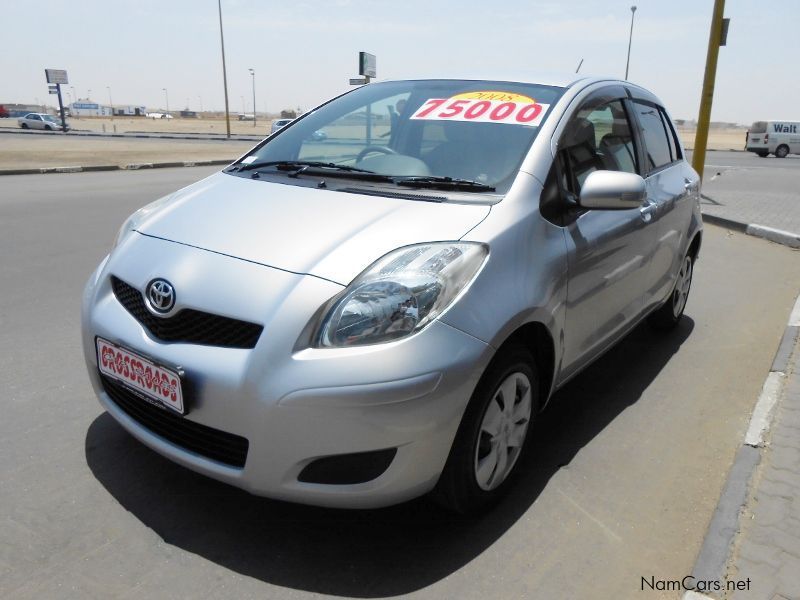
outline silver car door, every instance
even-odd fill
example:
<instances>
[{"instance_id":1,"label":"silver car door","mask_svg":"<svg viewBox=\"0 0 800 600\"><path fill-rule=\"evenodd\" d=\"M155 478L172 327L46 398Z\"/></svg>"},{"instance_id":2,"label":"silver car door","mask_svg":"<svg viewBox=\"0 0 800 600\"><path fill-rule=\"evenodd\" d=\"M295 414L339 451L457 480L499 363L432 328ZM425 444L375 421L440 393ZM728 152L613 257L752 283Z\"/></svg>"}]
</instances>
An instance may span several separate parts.
<instances>
[{"instance_id":1,"label":"silver car door","mask_svg":"<svg viewBox=\"0 0 800 600\"><path fill-rule=\"evenodd\" d=\"M657 237L654 233L656 207L646 200L640 208L624 210L578 210L573 222L567 225L568 267L569 271L562 375L566 377L586 364L629 330L642 313L648 272ZM620 98L609 100L604 97L599 105L590 98L573 115L559 143L558 164L567 172L563 180L569 194L579 195L582 182L593 170L612 170L639 173L639 155L629 112Z\"/></svg>"}]
</instances>

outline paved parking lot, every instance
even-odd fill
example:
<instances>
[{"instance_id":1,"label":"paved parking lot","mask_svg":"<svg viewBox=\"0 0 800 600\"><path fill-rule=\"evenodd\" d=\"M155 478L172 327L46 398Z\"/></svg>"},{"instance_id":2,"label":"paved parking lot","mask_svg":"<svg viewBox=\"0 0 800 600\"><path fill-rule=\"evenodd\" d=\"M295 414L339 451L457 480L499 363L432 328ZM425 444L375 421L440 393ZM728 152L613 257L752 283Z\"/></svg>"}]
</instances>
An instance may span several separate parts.
<instances>
[{"instance_id":1,"label":"paved parking lot","mask_svg":"<svg viewBox=\"0 0 800 600\"><path fill-rule=\"evenodd\" d=\"M752 153L740 152L722 152L714 151L707 154L703 188L703 212L745 224L759 224L800 235L800 155L791 155L783 159L773 157L761 158Z\"/></svg>"},{"instance_id":2,"label":"paved parking lot","mask_svg":"<svg viewBox=\"0 0 800 600\"><path fill-rule=\"evenodd\" d=\"M659 597L641 590L641 578L678 579L689 573L795 297L800 276L800 253L767 242L708 226L683 327L663 337L642 326L562 391L534 428L534 444L519 484L495 510L480 519L458 519L421 500L390 509L363 512L317 509L259 499L176 466L137 443L100 410L87 381L79 345L79 302L84 280L109 248L123 217L139 206L214 170L194 169L4 177L0 196L0 378L0 507L0 598L305 598L320 594L369 598L407 594L423 598L608 598Z\"/></svg>"}]
</instances>

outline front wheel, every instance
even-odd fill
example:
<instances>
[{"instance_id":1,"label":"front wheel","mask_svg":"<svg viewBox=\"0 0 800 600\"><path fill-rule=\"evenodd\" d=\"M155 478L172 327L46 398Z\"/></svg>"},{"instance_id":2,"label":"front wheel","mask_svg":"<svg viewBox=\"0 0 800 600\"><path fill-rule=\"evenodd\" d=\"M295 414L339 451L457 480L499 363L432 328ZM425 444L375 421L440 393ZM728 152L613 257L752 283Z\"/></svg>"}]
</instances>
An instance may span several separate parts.
<instances>
[{"instance_id":1,"label":"front wheel","mask_svg":"<svg viewBox=\"0 0 800 600\"><path fill-rule=\"evenodd\" d=\"M676 327L680 321L683 315L691 286L694 260L691 254L687 254L684 258L680 268L674 289L668 301L661 307L650 315L649 322L654 328L664 330L672 329Z\"/></svg>"},{"instance_id":2,"label":"front wheel","mask_svg":"<svg viewBox=\"0 0 800 600\"><path fill-rule=\"evenodd\" d=\"M513 477L519 459L525 450L531 423L540 405L539 378L534 358L524 346L513 345L498 353L481 379L466 410L435 493L436 499L447 508L463 514L474 513L496 501L504 493Z\"/></svg>"},{"instance_id":3,"label":"front wheel","mask_svg":"<svg viewBox=\"0 0 800 600\"><path fill-rule=\"evenodd\" d=\"M774 153L777 158L785 158L789 153L789 147L786 145L782 144L776 148L775 153Z\"/></svg>"}]
</instances>

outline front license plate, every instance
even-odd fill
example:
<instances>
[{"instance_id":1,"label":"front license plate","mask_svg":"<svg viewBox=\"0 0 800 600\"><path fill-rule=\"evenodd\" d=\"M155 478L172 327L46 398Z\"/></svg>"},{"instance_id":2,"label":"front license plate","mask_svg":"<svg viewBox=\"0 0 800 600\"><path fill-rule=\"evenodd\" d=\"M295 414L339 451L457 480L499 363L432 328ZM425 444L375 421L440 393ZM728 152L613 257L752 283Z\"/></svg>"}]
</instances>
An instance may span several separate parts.
<instances>
[{"instance_id":1,"label":"front license plate","mask_svg":"<svg viewBox=\"0 0 800 600\"><path fill-rule=\"evenodd\" d=\"M180 414L185 414L180 373L156 364L143 356L127 350L98 337L96 343L98 366L101 373L121 382L152 403L157 403Z\"/></svg>"}]
</instances>

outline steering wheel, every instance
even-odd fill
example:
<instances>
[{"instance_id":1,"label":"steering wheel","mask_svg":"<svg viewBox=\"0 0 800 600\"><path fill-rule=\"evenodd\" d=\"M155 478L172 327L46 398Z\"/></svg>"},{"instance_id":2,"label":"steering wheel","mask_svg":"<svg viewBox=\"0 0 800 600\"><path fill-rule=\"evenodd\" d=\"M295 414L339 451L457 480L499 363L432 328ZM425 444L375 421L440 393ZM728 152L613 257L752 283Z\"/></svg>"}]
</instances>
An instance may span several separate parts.
<instances>
[{"instance_id":1,"label":"steering wheel","mask_svg":"<svg viewBox=\"0 0 800 600\"><path fill-rule=\"evenodd\" d=\"M394 155L399 154L394 150L387 146L380 146L373 145L365 147L356 157L356 162L362 161L368 154L373 153L378 153L388 155Z\"/></svg>"}]
</instances>

